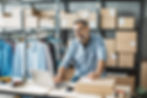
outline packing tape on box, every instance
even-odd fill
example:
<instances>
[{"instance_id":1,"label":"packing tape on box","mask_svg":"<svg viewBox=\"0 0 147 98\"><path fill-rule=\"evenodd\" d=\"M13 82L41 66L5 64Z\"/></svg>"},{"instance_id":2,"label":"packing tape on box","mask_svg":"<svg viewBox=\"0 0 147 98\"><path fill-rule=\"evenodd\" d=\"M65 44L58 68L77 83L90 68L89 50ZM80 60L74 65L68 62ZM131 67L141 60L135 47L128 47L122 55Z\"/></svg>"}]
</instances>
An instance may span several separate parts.
<instances>
[{"instance_id":1,"label":"packing tape on box","mask_svg":"<svg viewBox=\"0 0 147 98\"><path fill-rule=\"evenodd\" d=\"M113 54L112 52L111 57L114 61L117 57L118 56L114 53Z\"/></svg>"},{"instance_id":2,"label":"packing tape on box","mask_svg":"<svg viewBox=\"0 0 147 98\"><path fill-rule=\"evenodd\" d=\"M121 26L125 24L125 19L124 18L120 18L119 21L119 26Z\"/></svg>"},{"instance_id":3,"label":"packing tape on box","mask_svg":"<svg viewBox=\"0 0 147 98\"><path fill-rule=\"evenodd\" d=\"M135 41L131 41L130 44L130 46L135 47L136 46L136 42Z\"/></svg>"},{"instance_id":4,"label":"packing tape on box","mask_svg":"<svg viewBox=\"0 0 147 98\"><path fill-rule=\"evenodd\" d=\"M115 15L115 10L114 9L110 9L110 15L114 17Z\"/></svg>"}]
</instances>

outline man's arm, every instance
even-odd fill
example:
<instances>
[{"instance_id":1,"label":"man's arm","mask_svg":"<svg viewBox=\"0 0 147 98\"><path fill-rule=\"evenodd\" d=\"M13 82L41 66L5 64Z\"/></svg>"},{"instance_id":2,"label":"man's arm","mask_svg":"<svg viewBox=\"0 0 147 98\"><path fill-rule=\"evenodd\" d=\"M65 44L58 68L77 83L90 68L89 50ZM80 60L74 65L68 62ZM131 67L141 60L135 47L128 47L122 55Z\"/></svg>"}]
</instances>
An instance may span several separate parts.
<instances>
[{"instance_id":1,"label":"man's arm","mask_svg":"<svg viewBox=\"0 0 147 98\"><path fill-rule=\"evenodd\" d=\"M104 41L100 35L99 40L99 44L97 48L97 53L98 59L97 66L96 70L88 75L89 78L94 79L95 79L101 76L103 72L105 67L106 56L107 52L106 54L106 50L105 46Z\"/></svg>"},{"instance_id":2,"label":"man's arm","mask_svg":"<svg viewBox=\"0 0 147 98\"><path fill-rule=\"evenodd\" d=\"M61 64L59 65L61 65L58 70L57 74L55 78L55 82L58 83L63 81L65 72L66 72L66 67L67 69L73 59L75 48L75 44L73 41L69 46L69 47L65 55Z\"/></svg>"}]
</instances>

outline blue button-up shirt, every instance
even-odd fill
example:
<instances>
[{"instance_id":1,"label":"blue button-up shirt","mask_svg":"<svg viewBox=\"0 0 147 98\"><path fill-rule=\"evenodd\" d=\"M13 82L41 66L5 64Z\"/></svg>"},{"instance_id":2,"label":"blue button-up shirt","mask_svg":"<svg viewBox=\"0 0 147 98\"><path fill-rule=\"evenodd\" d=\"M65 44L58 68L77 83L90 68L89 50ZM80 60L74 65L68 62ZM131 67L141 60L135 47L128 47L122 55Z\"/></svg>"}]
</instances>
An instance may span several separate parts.
<instances>
[{"instance_id":1,"label":"blue button-up shirt","mask_svg":"<svg viewBox=\"0 0 147 98\"><path fill-rule=\"evenodd\" d=\"M2 40L0 40L0 77L3 76L10 76L11 74L11 73L12 69L11 71L12 65L13 51L13 50L10 44Z\"/></svg>"},{"instance_id":2,"label":"blue button-up shirt","mask_svg":"<svg viewBox=\"0 0 147 98\"><path fill-rule=\"evenodd\" d=\"M87 46L86 47L81 44L79 40L75 39L73 40L69 46L69 47L61 64L61 66L64 66L66 68L72 63L74 66L76 70L75 71L75 76L78 76L79 77L87 75L87 74L96 70L97 66L99 60L104 60L105 62L106 58L106 50L105 45L103 39L99 34L95 34L91 33L89 42Z\"/></svg>"}]
</instances>

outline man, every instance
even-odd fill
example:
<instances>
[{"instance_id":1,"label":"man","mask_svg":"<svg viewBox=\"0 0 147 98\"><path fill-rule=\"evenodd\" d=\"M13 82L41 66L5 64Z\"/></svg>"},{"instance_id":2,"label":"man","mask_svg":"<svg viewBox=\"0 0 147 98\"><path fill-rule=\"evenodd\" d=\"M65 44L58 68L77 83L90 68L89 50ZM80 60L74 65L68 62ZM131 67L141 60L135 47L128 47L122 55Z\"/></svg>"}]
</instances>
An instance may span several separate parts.
<instances>
[{"instance_id":1,"label":"man","mask_svg":"<svg viewBox=\"0 0 147 98\"><path fill-rule=\"evenodd\" d=\"M63 81L63 77L66 70L71 63L73 63L75 70L75 72L73 80L74 81L78 80L79 78L87 76L88 78L93 79L99 78L102 74L104 69L104 63L106 59L106 51L103 39L101 37L99 34L91 33L90 34L90 29L87 22L84 20L76 20L74 24L74 29L75 37L76 37L71 43L61 64L61 65L55 78L55 82L58 83L62 82Z\"/></svg>"}]
</instances>

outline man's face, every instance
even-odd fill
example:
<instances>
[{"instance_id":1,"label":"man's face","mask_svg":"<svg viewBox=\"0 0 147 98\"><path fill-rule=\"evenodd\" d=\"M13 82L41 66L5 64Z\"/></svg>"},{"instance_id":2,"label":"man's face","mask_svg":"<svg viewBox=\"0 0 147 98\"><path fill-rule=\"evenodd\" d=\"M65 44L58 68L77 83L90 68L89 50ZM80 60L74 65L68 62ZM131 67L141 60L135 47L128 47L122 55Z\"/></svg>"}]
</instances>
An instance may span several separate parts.
<instances>
[{"instance_id":1,"label":"man's face","mask_svg":"<svg viewBox=\"0 0 147 98\"><path fill-rule=\"evenodd\" d=\"M78 23L80 24L75 24L74 27L74 32L77 39L81 41L80 42L83 44L86 44L88 41L90 36L89 33L89 27L87 26L83 26L85 25Z\"/></svg>"}]
</instances>

